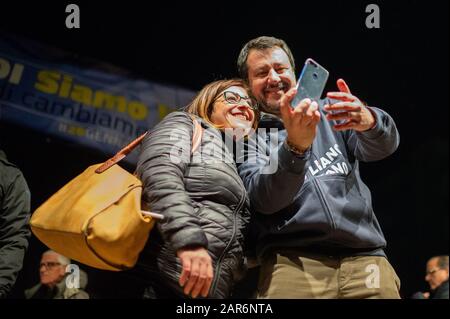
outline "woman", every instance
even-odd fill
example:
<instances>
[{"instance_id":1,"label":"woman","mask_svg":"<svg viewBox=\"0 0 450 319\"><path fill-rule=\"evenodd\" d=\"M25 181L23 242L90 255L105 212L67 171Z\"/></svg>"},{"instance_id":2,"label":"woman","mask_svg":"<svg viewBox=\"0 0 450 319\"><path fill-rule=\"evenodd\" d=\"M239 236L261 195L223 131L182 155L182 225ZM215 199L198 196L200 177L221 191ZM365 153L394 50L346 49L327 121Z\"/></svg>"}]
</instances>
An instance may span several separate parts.
<instances>
[{"instance_id":1,"label":"woman","mask_svg":"<svg viewBox=\"0 0 450 319\"><path fill-rule=\"evenodd\" d=\"M164 215L164 220L157 222L157 229L153 230L146 247L142 253L140 263L153 273L151 277L152 285L156 297L195 297L224 298L229 297L233 284L245 273L245 265L243 253L243 237L249 217L249 202L245 189L237 172L232 153L224 141L229 129L238 128L247 132L257 126L253 100L249 96L249 90L242 80L234 79L213 82L204 87L187 108L187 112L175 112L167 115L143 141L137 169L138 175L143 183L143 205L153 212ZM204 129L201 138L200 147L192 154L193 117L200 122Z\"/></svg>"}]
</instances>

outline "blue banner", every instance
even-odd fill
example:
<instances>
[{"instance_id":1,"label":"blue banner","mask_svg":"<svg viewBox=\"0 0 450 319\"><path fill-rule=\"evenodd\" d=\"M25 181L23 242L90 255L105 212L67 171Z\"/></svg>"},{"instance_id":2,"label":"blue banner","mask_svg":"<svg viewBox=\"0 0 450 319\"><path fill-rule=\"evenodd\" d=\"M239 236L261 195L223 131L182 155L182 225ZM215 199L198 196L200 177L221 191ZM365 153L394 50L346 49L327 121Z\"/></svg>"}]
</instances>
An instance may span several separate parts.
<instances>
[{"instance_id":1,"label":"blue banner","mask_svg":"<svg viewBox=\"0 0 450 319\"><path fill-rule=\"evenodd\" d=\"M113 67L105 68L105 64L100 63L94 64L90 61L70 58L68 53L46 47L34 42L3 35L0 39L0 119L29 127L44 133L51 134L82 145L103 151L107 156L112 155L129 142L152 127L170 112L188 104L194 96L195 92L175 87L168 86L134 78L119 70L115 71ZM136 162L136 154L128 158L128 162Z\"/></svg>"}]
</instances>

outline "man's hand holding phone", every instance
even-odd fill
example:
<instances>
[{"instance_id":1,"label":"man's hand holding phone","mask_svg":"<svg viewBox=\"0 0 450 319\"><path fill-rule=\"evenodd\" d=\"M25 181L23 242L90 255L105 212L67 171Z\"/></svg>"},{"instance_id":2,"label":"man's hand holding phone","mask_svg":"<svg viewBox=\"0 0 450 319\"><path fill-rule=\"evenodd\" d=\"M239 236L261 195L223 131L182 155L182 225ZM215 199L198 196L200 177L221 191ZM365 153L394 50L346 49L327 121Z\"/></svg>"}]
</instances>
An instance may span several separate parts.
<instances>
[{"instance_id":1,"label":"man's hand holding phone","mask_svg":"<svg viewBox=\"0 0 450 319\"><path fill-rule=\"evenodd\" d=\"M327 93L327 97L333 99L341 101L333 104L324 106L325 111L329 112L326 116L327 120L342 120L342 123L334 125L333 128L337 131L342 131L351 129L362 132L362 131L366 131L372 128L376 125L376 119L368 107L365 106L356 96L352 95L348 86L342 78L337 81L339 92L331 92Z\"/></svg>"},{"instance_id":2,"label":"man's hand holding phone","mask_svg":"<svg viewBox=\"0 0 450 319\"><path fill-rule=\"evenodd\" d=\"M312 101L308 98L301 100L297 105L291 106L291 102L294 98L298 89L292 88L280 99L280 111L282 120L287 131L287 142L292 145L297 149L303 152L307 150L311 145L316 135L316 129L320 119L320 113L318 110L318 105L316 101Z\"/></svg>"},{"instance_id":3,"label":"man's hand holding phone","mask_svg":"<svg viewBox=\"0 0 450 319\"><path fill-rule=\"evenodd\" d=\"M283 121L288 134L287 138L287 142L289 146L293 147L301 153L307 150L311 145L315 137L317 125L320 120L320 114L317 101L320 97L325 86L329 72L310 57L305 62L301 73L297 82L297 87L290 90L283 96L280 102L280 110Z\"/></svg>"},{"instance_id":4,"label":"man's hand holding phone","mask_svg":"<svg viewBox=\"0 0 450 319\"><path fill-rule=\"evenodd\" d=\"M320 99L328 78L329 72L310 57L305 62L303 69L297 82L298 88L293 88L286 93L282 98L280 102L280 110L283 121L288 134L287 139L288 144L303 152L310 147L315 137L317 125L320 120L320 114L316 100ZM352 129L358 131L365 131L373 128L376 124L376 118L372 111L361 102L356 96L352 95L349 88L342 78L337 81L339 92L329 92L327 95L328 98L340 101L330 105L324 105L324 110L327 112L326 119L331 121L333 120L342 122L333 126L336 131L342 131Z\"/></svg>"}]
</instances>

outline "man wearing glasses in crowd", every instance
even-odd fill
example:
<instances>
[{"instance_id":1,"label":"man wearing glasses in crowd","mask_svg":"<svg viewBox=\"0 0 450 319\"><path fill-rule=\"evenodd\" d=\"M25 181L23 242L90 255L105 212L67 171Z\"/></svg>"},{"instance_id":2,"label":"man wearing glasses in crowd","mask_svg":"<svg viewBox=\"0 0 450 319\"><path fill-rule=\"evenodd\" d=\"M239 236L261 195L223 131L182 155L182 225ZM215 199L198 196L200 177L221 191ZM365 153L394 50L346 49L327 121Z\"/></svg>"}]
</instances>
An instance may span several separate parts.
<instances>
[{"instance_id":1,"label":"man wearing glasses in crowd","mask_svg":"<svg viewBox=\"0 0 450 319\"><path fill-rule=\"evenodd\" d=\"M79 288L73 287L67 287L66 282L66 268L70 263L70 259L53 251L49 250L42 255L39 267L40 283L33 287L25 291L25 297L28 299L89 299L89 295L83 290L87 283L87 275L80 270L79 284Z\"/></svg>"},{"instance_id":2,"label":"man wearing glasses in crowd","mask_svg":"<svg viewBox=\"0 0 450 319\"><path fill-rule=\"evenodd\" d=\"M425 280L428 282L430 288L430 292L419 292L413 295L412 299L449 299L449 255L443 255L441 256L435 256L429 259L427 263Z\"/></svg>"}]
</instances>

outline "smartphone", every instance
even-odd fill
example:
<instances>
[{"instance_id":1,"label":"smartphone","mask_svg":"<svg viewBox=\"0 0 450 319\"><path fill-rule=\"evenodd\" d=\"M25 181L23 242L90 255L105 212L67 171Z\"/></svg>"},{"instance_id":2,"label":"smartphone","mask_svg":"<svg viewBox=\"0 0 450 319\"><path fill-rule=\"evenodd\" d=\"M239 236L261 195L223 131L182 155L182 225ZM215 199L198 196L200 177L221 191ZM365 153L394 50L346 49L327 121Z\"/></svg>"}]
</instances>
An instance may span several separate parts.
<instances>
[{"instance_id":1,"label":"smartphone","mask_svg":"<svg viewBox=\"0 0 450 319\"><path fill-rule=\"evenodd\" d=\"M302 99L309 98L314 101L318 101L322 94L326 84L329 74L327 70L311 58L308 58L305 62L304 66L298 80L297 85L297 93L291 103L292 107L296 106Z\"/></svg>"}]
</instances>

